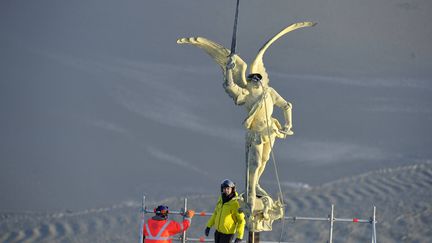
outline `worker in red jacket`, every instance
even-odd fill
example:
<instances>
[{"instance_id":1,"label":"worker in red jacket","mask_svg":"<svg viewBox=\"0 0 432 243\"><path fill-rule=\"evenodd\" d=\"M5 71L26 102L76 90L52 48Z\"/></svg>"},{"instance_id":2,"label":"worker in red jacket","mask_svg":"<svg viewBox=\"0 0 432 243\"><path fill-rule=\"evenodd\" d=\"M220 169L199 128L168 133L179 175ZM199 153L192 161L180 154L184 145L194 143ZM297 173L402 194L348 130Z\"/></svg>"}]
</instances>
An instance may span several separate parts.
<instances>
[{"instance_id":1,"label":"worker in red jacket","mask_svg":"<svg viewBox=\"0 0 432 243\"><path fill-rule=\"evenodd\" d=\"M168 206L163 205L159 205L154 211L155 215L145 223L143 227L144 237L144 243L171 243L172 241L171 236L184 231L188 229L191 223L191 220L194 215L194 211L190 210L185 212L183 222L179 223L173 220L168 220L168 215L169 211Z\"/></svg>"}]
</instances>

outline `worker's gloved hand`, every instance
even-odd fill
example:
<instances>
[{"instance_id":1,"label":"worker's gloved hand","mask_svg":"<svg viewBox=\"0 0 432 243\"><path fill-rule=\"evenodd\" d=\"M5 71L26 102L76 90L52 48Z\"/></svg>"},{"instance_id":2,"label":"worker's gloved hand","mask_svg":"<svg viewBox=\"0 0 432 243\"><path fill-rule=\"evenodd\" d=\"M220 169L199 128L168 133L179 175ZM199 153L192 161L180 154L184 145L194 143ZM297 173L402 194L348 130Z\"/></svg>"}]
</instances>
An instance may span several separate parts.
<instances>
[{"instance_id":1,"label":"worker's gloved hand","mask_svg":"<svg viewBox=\"0 0 432 243\"><path fill-rule=\"evenodd\" d=\"M205 236L209 236L210 230L210 228L208 227L206 227L205 232Z\"/></svg>"},{"instance_id":2,"label":"worker's gloved hand","mask_svg":"<svg viewBox=\"0 0 432 243\"><path fill-rule=\"evenodd\" d=\"M241 243L242 240L238 238L236 238L234 242L235 243Z\"/></svg>"},{"instance_id":3,"label":"worker's gloved hand","mask_svg":"<svg viewBox=\"0 0 432 243\"><path fill-rule=\"evenodd\" d=\"M185 214L185 217L188 218L192 219L195 213L193 210L187 210Z\"/></svg>"}]
</instances>

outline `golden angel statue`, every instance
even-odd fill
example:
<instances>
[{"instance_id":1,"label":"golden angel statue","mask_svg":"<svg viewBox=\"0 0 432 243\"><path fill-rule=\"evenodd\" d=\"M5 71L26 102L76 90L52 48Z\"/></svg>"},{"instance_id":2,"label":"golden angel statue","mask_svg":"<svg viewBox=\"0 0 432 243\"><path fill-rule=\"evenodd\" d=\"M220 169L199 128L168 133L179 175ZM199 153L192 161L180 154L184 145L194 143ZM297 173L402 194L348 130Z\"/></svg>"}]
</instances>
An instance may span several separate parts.
<instances>
[{"instance_id":1,"label":"golden angel statue","mask_svg":"<svg viewBox=\"0 0 432 243\"><path fill-rule=\"evenodd\" d=\"M301 28L315 25L315 23L309 22L300 22L289 26L285 28L266 42L260 50L249 68L248 75L246 75L247 65L240 57L221 45L202 37L181 38L177 40L177 44L190 44L201 48L212 57L217 64L222 68L224 79L223 87L230 97L233 98L235 104L240 105L245 107L248 113L243 123L246 129L246 157L247 163L246 198L245 198L249 213L248 228L255 232L267 230L271 230L271 222L276 219L284 216L281 203L274 203L266 191L260 186L259 181L269 159L276 138L285 138L286 136L293 135L292 126L292 104L280 96L273 88L269 86L269 79L263 61L264 54L270 45L282 36L291 31ZM274 106L278 107L282 109L285 121L282 125L276 118L272 117ZM261 220L270 220L270 227L265 227L259 226L267 223ZM265 212L279 212L271 214ZM268 215L272 215L271 219Z\"/></svg>"}]
</instances>

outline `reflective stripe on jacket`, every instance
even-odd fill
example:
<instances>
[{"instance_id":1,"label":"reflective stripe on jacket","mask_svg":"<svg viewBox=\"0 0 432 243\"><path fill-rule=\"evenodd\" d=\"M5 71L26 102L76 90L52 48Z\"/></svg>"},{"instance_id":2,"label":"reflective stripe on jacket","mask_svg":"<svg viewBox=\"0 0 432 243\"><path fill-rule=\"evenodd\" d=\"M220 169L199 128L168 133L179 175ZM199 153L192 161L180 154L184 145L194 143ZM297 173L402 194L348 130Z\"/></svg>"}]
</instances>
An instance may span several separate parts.
<instances>
[{"instance_id":1,"label":"reflective stripe on jacket","mask_svg":"<svg viewBox=\"0 0 432 243\"><path fill-rule=\"evenodd\" d=\"M222 197L220 196L212 216L207 223L207 227L212 228L210 227L215 226L215 228L218 232L226 234L232 234L237 233L237 238L243 239L244 230L245 224L244 214L239 212L239 204L236 197L225 203L222 202Z\"/></svg>"},{"instance_id":2,"label":"reflective stripe on jacket","mask_svg":"<svg viewBox=\"0 0 432 243\"><path fill-rule=\"evenodd\" d=\"M171 243L172 241L171 236L184 231L188 229L191 219L185 218L181 224L175 221L169 220L159 220L149 219L147 223L144 225L143 230L145 238L144 243Z\"/></svg>"}]
</instances>

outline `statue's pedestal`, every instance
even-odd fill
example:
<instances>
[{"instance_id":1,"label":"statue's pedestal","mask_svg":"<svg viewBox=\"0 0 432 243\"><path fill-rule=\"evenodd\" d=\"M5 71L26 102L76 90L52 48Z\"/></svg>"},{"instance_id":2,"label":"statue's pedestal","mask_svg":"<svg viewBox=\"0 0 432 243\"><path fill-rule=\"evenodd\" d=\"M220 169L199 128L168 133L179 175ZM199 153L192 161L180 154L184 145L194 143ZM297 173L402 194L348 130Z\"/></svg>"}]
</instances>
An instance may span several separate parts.
<instances>
[{"instance_id":1,"label":"statue's pedestal","mask_svg":"<svg viewBox=\"0 0 432 243\"><path fill-rule=\"evenodd\" d=\"M239 200L240 205L240 209L244 212L246 219L246 226L250 232L255 232L255 233L263 231L272 231L272 225L275 220L280 219L284 216L284 208L280 200L274 200L268 196L263 196L255 199L255 206L252 213L249 205L246 202L244 194L241 194Z\"/></svg>"},{"instance_id":2,"label":"statue's pedestal","mask_svg":"<svg viewBox=\"0 0 432 243\"><path fill-rule=\"evenodd\" d=\"M249 232L248 238L248 242L246 243L259 243L260 241L260 233L258 232Z\"/></svg>"}]
</instances>

